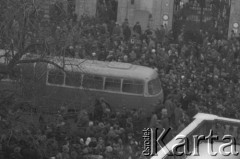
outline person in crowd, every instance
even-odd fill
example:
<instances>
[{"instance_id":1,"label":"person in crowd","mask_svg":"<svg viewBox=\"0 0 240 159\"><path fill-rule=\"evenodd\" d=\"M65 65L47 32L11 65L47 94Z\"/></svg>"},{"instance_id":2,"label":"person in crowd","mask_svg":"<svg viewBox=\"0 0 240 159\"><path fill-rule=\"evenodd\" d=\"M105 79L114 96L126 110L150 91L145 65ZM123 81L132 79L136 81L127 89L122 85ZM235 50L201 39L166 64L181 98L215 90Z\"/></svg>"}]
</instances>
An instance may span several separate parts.
<instances>
[{"instance_id":1,"label":"person in crowd","mask_svg":"<svg viewBox=\"0 0 240 159\"><path fill-rule=\"evenodd\" d=\"M165 100L165 104L164 104L167 111L166 113L165 111L163 112L167 114L163 114L163 113L162 111L162 115L168 115L168 118L171 123L171 125L174 125L175 121L175 117L176 117L174 113L175 112L176 106L175 101L172 100L175 98L169 95L166 101Z\"/></svg>"},{"instance_id":2,"label":"person in crowd","mask_svg":"<svg viewBox=\"0 0 240 159\"><path fill-rule=\"evenodd\" d=\"M96 100L94 107L94 119L97 121L102 121L103 113L103 108L101 104L100 100Z\"/></svg>"},{"instance_id":3,"label":"person in crowd","mask_svg":"<svg viewBox=\"0 0 240 159\"><path fill-rule=\"evenodd\" d=\"M158 117L156 113L154 112L153 112L150 122L149 128L156 128L157 126L158 121Z\"/></svg>"},{"instance_id":4,"label":"person in crowd","mask_svg":"<svg viewBox=\"0 0 240 159\"><path fill-rule=\"evenodd\" d=\"M113 29L113 33L112 31L113 36L119 37L122 33L122 29L120 25L117 23L116 24L114 28Z\"/></svg>"},{"instance_id":5,"label":"person in crowd","mask_svg":"<svg viewBox=\"0 0 240 159\"><path fill-rule=\"evenodd\" d=\"M136 23L133 28L134 33L138 34L140 36L142 34L142 30L141 26L139 22L136 22Z\"/></svg>"},{"instance_id":6,"label":"person in crowd","mask_svg":"<svg viewBox=\"0 0 240 159\"><path fill-rule=\"evenodd\" d=\"M125 29L125 26L126 28L129 24L127 17L122 24L122 28Z\"/></svg>"},{"instance_id":7,"label":"person in crowd","mask_svg":"<svg viewBox=\"0 0 240 159\"><path fill-rule=\"evenodd\" d=\"M127 22L123 28L123 34L125 41L129 41L131 36L131 30Z\"/></svg>"}]
</instances>

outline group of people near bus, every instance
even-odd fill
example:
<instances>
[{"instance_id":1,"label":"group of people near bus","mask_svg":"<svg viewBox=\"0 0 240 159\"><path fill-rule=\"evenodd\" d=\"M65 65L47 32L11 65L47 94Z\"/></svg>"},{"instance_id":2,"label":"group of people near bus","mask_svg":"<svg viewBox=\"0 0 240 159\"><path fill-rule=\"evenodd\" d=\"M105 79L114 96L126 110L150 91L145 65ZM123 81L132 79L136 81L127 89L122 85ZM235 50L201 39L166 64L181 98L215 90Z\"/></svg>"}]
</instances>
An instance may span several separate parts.
<instances>
[{"instance_id":1,"label":"group of people near bus","mask_svg":"<svg viewBox=\"0 0 240 159\"><path fill-rule=\"evenodd\" d=\"M149 125L152 127L160 127L158 128L172 127L176 134L183 129L191 120L194 115L199 112L209 113L234 118L240 118L240 111L238 107L239 100L240 82L238 72L239 72L240 56L239 58L240 44L239 39L233 30L231 39L227 39L222 30L217 30L211 31L205 30L201 30L193 32L188 32L183 26L179 35L174 38L174 31L170 30L164 25L154 31L149 27L145 30L141 29L141 25L138 21L131 29L127 19L121 24L117 23L106 23L98 22L89 17L84 17L78 26L82 30L81 35L82 39L78 42L73 42L72 52L72 56L77 56L83 58L95 59L107 61L115 61L124 62L152 67L157 69L161 78L165 96L164 103L160 103L155 106Z\"/></svg>"},{"instance_id":2,"label":"group of people near bus","mask_svg":"<svg viewBox=\"0 0 240 159\"><path fill-rule=\"evenodd\" d=\"M81 110L76 116L69 117L65 106L61 106L57 114L47 116L43 114L31 114L36 117L31 118L32 122L29 123L29 116L25 117L21 107L16 108L8 102L16 99L18 97L9 97L9 99L5 99L4 103L0 100L0 106L3 107L7 103L6 109L0 111L0 159L47 159L51 158L58 159L115 159L139 158L141 156L142 148L142 135L141 128L136 127L146 120L141 118L139 110L132 110L125 108L121 111L113 112L111 108L103 98L97 99L95 103L92 107L92 111Z\"/></svg>"},{"instance_id":3,"label":"group of people near bus","mask_svg":"<svg viewBox=\"0 0 240 159\"><path fill-rule=\"evenodd\" d=\"M159 28L155 30L148 28L144 31L138 21L133 27L129 26L127 18L123 24L113 22L105 23L91 17L86 16L81 18L79 22L73 22L56 27L53 34L53 38L59 39L63 36L68 36L69 47L66 51L66 55L70 57L124 62L147 66L158 70L164 92L165 98L164 102L156 104L147 123L148 127L167 128L171 127L173 130L172 137L179 132L189 123L194 115L199 112L209 113L234 118L240 118L240 111L239 106L240 96L240 82L238 74L240 63L240 43L238 38L234 36L228 40L221 35L221 31L212 33L207 31L200 30L195 32L189 32L183 27L180 34L174 38L173 32L163 25ZM0 115L1 136L0 141L0 158L23 159L37 158L76 159L85 158L124 159L129 159L140 158L142 151L142 139L141 124L147 120L142 118L141 113L137 110L132 110L125 107L120 111L112 112L111 108L104 99L96 99L96 103L90 113L84 110L79 112L77 117L72 121L65 118L64 106L60 111L55 122L48 122L43 115L39 115L38 125L15 127L14 123L20 121L13 112L9 111ZM49 45L50 49L53 47L59 48L61 44ZM20 113L19 110L14 113ZM10 103L3 103L6 105Z\"/></svg>"}]
</instances>

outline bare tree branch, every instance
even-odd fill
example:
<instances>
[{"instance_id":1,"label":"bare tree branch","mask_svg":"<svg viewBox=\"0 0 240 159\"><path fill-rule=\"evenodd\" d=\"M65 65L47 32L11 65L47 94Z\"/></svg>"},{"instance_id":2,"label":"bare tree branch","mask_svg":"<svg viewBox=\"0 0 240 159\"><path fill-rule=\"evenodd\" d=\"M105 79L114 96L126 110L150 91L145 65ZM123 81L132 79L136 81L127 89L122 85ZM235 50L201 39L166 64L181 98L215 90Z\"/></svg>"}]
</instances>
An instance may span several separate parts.
<instances>
[{"instance_id":1,"label":"bare tree branch","mask_svg":"<svg viewBox=\"0 0 240 159\"><path fill-rule=\"evenodd\" d=\"M22 64L31 63L39 63L39 62L51 64L60 69L64 71L65 71L64 68L64 66L61 66L52 61L46 59L38 58L39 59L34 59L20 60L16 63L18 64Z\"/></svg>"}]
</instances>

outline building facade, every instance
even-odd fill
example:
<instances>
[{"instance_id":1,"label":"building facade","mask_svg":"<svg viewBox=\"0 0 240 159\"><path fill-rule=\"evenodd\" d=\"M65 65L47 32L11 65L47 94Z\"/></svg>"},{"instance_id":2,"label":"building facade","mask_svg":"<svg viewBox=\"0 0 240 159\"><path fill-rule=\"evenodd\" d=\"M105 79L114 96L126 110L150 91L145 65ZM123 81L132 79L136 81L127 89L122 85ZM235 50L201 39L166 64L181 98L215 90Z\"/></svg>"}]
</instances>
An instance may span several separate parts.
<instances>
[{"instance_id":1,"label":"building facade","mask_svg":"<svg viewBox=\"0 0 240 159\"><path fill-rule=\"evenodd\" d=\"M168 29L172 29L172 25L173 9L174 0L118 0L118 17L117 19L119 23L121 23L126 19L128 19L130 25L133 26L136 22L140 22L141 26L142 25L143 29L145 29L149 26L151 28L156 28L161 26L162 25L166 25Z\"/></svg>"},{"instance_id":2,"label":"building facade","mask_svg":"<svg viewBox=\"0 0 240 159\"><path fill-rule=\"evenodd\" d=\"M228 37L231 37L232 35L232 30L235 34L235 35L239 36L240 32L240 11L239 7L240 5L240 1L238 0L231 0L230 18L229 26Z\"/></svg>"},{"instance_id":3,"label":"building facade","mask_svg":"<svg viewBox=\"0 0 240 159\"><path fill-rule=\"evenodd\" d=\"M127 19L128 19L130 26L134 26L135 22L140 22L143 29L146 29L148 26L153 29L158 28L162 25L166 25L168 30L172 29L173 25L173 19L175 7L174 0L114 0L118 3L116 11L117 15L116 21L121 24ZM98 3L101 1L101 3L105 3L108 1L113 1L113 0L41 0L36 2L44 8L45 16L49 18L49 11L51 5L57 2L61 2L63 5L66 12L68 12L69 2L74 3L74 11L79 18L84 14L92 16L96 16L97 12ZM239 32L240 26L240 10L239 8L240 4L240 0L227 0L231 5L229 23L228 38L232 35L233 32L239 36L240 30Z\"/></svg>"},{"instance_id":4,"label":"building facade","mask_svg":"<svg viewBox=\"0 0 240 159\"><path fill-rule=\"evenodd\" d=\"M75 6L75 12L78 16L78 18L82 16L81 15L85 14L87 15L94 16L96 15L97 1L98 0L75 0L76 5Z\"/></svg>"},{"instance_id":5,"label":"building facade","mask_svg":"<svg viewBox=\"0 0 240 159\"><path fill-rule=\"evenodd\" d=\"M44 10L44 14L46 18L49 18L50 9L51 5L55 4L57 2L61 2L63 5L64 10L67 11L68 9L69 3L68 5L69 0L39 0L35 1L37 4L38 5Z\"/></svg>"},{"instance_id":6,"label":"building facade","mask_svg":"<svg viewBox=\"0 0 240 159\"><path fill-rule=\"evenodd\" d=\"M117 22L121 24L122 23L123 23L125 19L128 19L130 26L133 26L137 21L141 23L143 29L146 29L148 25L152 28L160 27L160 25L162 25L166 24L168 28L172 28L172 24L173 8L174 0L117 0L118 1L117 18ZM75 11L79 18L82 14L87 14L91 16L95 16L96 15L96 11L98 0L76 0L76 6Z\"/></svg>"}]
</instances>

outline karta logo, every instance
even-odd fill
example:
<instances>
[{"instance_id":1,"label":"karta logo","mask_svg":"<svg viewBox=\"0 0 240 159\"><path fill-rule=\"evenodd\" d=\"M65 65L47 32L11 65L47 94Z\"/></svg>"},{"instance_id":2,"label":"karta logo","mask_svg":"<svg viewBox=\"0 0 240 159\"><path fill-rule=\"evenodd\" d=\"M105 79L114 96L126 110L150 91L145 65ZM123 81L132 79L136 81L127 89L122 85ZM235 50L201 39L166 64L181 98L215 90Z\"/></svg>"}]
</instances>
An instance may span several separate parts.
<instances>
[{"instance_id":1,"label":"karta logo","mask_svg":"<svg viewBox=\"0 0 240 159\"><path fill-rule=\"evenodd\" d=\"M200 142L204 142L207 143L207 150L208 154L212 156L218 156L216 155L220 154L223 156L228 156L232 155L237 156L239 155L239 152L236 150L237 146L236 142L236 138L231 135L224 135L220 140L219 136L215 135L211 129L208 136L200 135L193 135L191 140L186 136L184 135L178 135L173 139L177 142L171 147L167 147L166 143L164 143L164 141L171 130L171 127L167 130L163 129L159 136L157 136L158 132L158 128L148 128L143 130L144 134L143 136L144 142L144 146L143 155L146 156L154 156L157 152L158 146L166 155L173 156L181 156L185 155L190 156L200 156L199 149ZM223 143L218 146L218 152L214 151L213 149L214 141L216 142ZM191 146L192 151L189 151L190 147L190 144L192 147ZM230 147L230 151L226 149ZM167 150L167 152L164 151Z\"/></svg>"}]
</instances>

